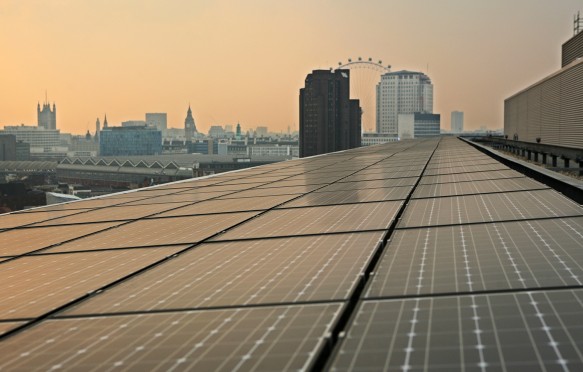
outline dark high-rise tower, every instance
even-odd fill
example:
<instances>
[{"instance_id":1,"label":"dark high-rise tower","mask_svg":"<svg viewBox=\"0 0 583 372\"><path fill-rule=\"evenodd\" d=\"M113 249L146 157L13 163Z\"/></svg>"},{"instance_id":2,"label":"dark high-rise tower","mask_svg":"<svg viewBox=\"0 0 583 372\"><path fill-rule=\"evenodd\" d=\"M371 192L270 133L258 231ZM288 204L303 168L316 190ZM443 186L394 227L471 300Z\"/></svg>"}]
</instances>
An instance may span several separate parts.
<instances>
[{"instance_id":1,"label":"dark high-rise tower","mask_svg":"<svg viewBox=\"0 0 583 372\"><path fill-rule=\"evenodd\" d=\"M53 102L53 107L52 112L50 105L47 100L44 104L43 102L42 110L39 102L37 105L37 123L38 127L41 127L47 129L56 129L56 106Z\"/></svg>"},{"instance_id":2,"label":"dark high-rise tower","mask_svg":"<svg viewBox=\"0 0 583 372\"><path fill-rule=\"evenodd\" d=\"M190 104L187 112L187 116L185 120L185 136L187 141L191 141L194 135L197 131L194 119L192 115L192 111L190 106Z\"/></svg>"},{"instance_id":3,"label":"dark high-rise tower","mask_svg":"<svg viewBox=\"0 0 583 372\"><path fill-rule=\"evenodd\" d=\"M324 70L315 70L307 76L304 88L300 89L300 157L310 156L353 148L360 146L361 134L361 109L358 100L350 100L350 70L338 69L334 71Z\"/></svg>"}]
</instances>

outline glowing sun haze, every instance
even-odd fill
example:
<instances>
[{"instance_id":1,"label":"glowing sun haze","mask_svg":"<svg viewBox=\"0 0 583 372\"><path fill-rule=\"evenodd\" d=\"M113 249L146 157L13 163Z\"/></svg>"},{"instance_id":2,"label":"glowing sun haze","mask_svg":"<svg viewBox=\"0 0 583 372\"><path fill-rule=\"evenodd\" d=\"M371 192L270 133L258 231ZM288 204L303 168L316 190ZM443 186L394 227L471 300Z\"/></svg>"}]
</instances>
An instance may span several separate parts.
<instances>
[{"instance_id":1,"label":"glowing sun haze","mask_svg":"<svg viewBox=\"0 0 583 372\"><path fill-rule=\"evenodd\" d=\"M502 128L503 99L560 68L560 47L572 34L572 15L583 8L582 0L462 0L296 1L252 0L243 1L167 0L0 0L0 126L21 124L36 125L36 104L43 101L46 89L50 100L57 103L57 126L64 132L83 133L94 128L95 119L107 113L110 125L133 119L143 120L145 112L167 112L169 127L182 127L189 101L199 130L206 132L212 124L233 124L240 121L244 129L264 124L277 131L298 128L298 91L310 70L336 66L338 61L359 57L379 59L393 66L393 71L404 69L425 71L429 64L429 75L434 84L434 112L442 113L442 127L449 129L449 116L452 109L466 112L466 128Z\"/></svg>"}]
</instances>

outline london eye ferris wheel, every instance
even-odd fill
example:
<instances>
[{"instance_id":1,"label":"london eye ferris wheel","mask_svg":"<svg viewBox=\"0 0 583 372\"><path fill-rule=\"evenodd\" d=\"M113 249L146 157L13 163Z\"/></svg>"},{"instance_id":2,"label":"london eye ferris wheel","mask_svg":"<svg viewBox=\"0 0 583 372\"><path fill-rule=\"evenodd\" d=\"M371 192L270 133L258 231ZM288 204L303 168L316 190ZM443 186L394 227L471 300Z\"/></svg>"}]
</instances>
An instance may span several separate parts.
<instances>
[{"instance_id":1,"label":"london eye ferris wheel","mask_svg":"<svg viewBox=\"0 0 583 372\"><path fill-rule=\"evenodd\" d=\"M362 130L370 132L375 130L376 126L376 86L380 81L382 75L391 71L391 65L383 65L382 60L375 61L371 58L365 59L359 57L356 59L349 58L347 62L338 62L338 69L350 69L350 99L359 99L362 112Z\"/></svg>"}]
</instances>

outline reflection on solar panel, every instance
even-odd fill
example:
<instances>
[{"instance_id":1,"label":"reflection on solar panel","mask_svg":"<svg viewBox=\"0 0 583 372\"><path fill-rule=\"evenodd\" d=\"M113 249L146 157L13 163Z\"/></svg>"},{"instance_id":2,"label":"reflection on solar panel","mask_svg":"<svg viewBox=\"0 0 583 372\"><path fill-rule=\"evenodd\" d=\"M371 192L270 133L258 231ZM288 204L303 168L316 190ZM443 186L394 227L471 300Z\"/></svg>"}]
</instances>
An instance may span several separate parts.
<instances>
[{"instance_id":1,"label":"reflection on solar panel","mask_svg":"<svg viewBox=\"0 0 583 372\"><path fill-rule=\"evenodd\" d=\"M187 309L256 304L291 303L328 300L347 300L375 249L382 240L382 233L361 233L349 235L335 235L243 241L203 245L165 264L120 285L104 294L82 304L66 314L87 314L170 309Z\"/></svg>"},{"instance_id":2,"label":"reflection on solar panel","mask_svg":"<svg viewBox=\"0 0 583 372\"><path fill-rule=\"evenodd\" d=\"M583 208L554 190L511 169L456 138L405 141L301 159L93 199L0 216L0 258L0 315L0 370L32 369L237 370L578 370L583 369L583 234Z\"/></svg>"},{"instance_id":3,"label":"reflection on solar panel","mask_svg":"<svg viewBox=\"0 0 583 372\"><path fill-rule=\"evenodd\" d=\"M392 221L403 201L393 201L378 203L354 204L273 210L257 218L218 237L221 240L229 240L247 238L254 238L308 234L320 234L324 233L386 229Z\"/></svg>"},{"instance_id":4,"label":"reflection on solar panel","mask_svg":"<svg viewBox=\"0 0 583 372\"><path fill-rule=\"evenodd\" d=\"M2 244L0 247L0 256L14 256L23 254L42 249L87 235L118 225L120 223L96 223L96 224L72 226L74 225L16 229L0 232L0 240Z\"/></svg>"},{"instance_id":5,"label":"reflection on solar panel","mask_svg":"<svg viewBox=\"0 0 583 372\"><path fill-rule=\"evenodd\" d=\"M8 214L0 216L0 229L7 229L31 224L43 221L51 220L81 212L81 210L65 210L63 211L49 211L51 212L42 211L34 213L16 213Z\"/></svg>"},{"instance_id":6,"label":"reflection on solar panel","mask_svg":"<svg viewBox=\"0 0 583 372\"><path fill-rule=\"evenodd\" d=\"M176 244L195 243L201 241L230 226L234 225L252 217L255 213L234 213L232 214L180 217L140 220L136 222L125 224L110 230L66 243L51 249L46 252L64 252L119 248L139 247Z\"/></svg>"},{"instance_id":7,"label":"reflection on solar panel","mask_svg":"<svg viewBox=\"0 0 583 372\"><path fill-rule=\"evenodd\" d=\"M145 249L92 252L84 254L65 254L45 256L29 256L10 261L3 264L0 271L0 283L7 283L4 287L7 295L0 298L0 319L4 320L9 319L33 318L42 315L91 291L99 289L103 286L123 277L178 251L181 247Z\"/></svg>"},{"instance_id":8,"label":"reflection on solar panel","mask_svg":"<svg viewBox=\"0 0 583 372\"><path fill-rule=\"evenodd\" d=\"M226 371L249 370L301 370L310 365L315 356L313 351L320 348L341 308L341 304L285 306L245 309L216 310L92 318L50 320L31 330L17 335L10 340L11 345L0 356L0 368L8 370L28 369L32 366L40 370L63 369L86 370L99 366L103 369L123 368L139 371L158 370L171 371L175 370ZM47 336L53 341L47 344Z\"/></svg>"}]
</instances>

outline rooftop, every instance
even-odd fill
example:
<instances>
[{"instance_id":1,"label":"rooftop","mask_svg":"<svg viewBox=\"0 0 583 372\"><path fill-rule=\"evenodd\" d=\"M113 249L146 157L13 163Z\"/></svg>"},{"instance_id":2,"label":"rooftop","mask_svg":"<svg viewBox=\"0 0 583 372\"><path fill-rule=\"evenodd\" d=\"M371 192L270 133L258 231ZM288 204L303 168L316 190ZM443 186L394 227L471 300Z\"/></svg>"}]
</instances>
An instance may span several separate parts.
<instances>
[{"instance_id":1,"label":"rooftop","mask_svg":"<svg viewBox=\"0 0 583 372\"><path fill-rule=\"evenodd\" d=\"M271 370L308 369L357 370L486 369L583 369L583 327L579 318L583 310L583 208L547 186L509 168L456 137L396 142L306 158L0 216L0 304L0 370L52 369L221 370Z\"/></svg>"}]
</instances>

